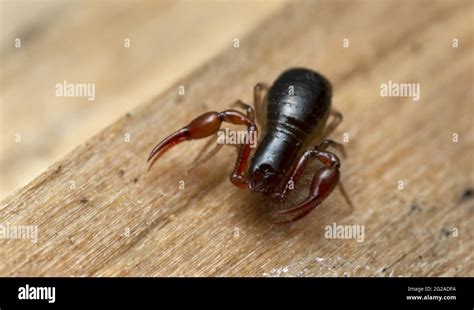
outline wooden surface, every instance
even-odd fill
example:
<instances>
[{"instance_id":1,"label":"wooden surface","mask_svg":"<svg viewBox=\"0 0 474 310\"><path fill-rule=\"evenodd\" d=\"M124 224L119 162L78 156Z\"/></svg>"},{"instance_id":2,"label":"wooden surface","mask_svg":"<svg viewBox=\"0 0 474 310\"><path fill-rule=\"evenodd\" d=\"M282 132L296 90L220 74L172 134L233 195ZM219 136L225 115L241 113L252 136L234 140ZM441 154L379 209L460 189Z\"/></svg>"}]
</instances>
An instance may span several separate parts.
<instances>
[{"instance_id":1,"label":"wooden surface","mask_svg":"<svg viewBox=\"0 0 474 310\"><path fill-rule=\"evenodd\" d=\"M142 102L157 95L216 55L224 49L233 45L234 38L240 38L281 7L283 1L223 2L210 0L192 1L107 1L34 1L18 1L2 0L0 4L0 100L0 172L0 200L25 185L73 149ZM64 98L55 96L55 84L65 81L72 83L96 83L96 97L93 102L83 98ZM21 47L14 48L16 38L21 39ZM130 48L124 48L124 41L130 38ZM19 144L15 138L17 133L22 136Z\"/></svg>"},{"instance_id":2,"label":"wooden surface","mask_svg":"<svg viewBox=\"0 0 474 310\"><path fill-rule=\"evenodd\" d=\"M296 2L277 13L240 42L240 48L230 48L153 99L145 102L70 153L25 187L1 203L0 218L11 225L38 225L38 241L8 239L0 241L0 275L183 276L459 276L474 275L473 122L473 1L319 1L314 3ZM184 173L205 141L197 141L176 147L147 173L146 157L156 142L207 110L224 110L238 97L250 103L253 85L260 81L272 82L281 71L294 65L316 68L331 80L334 90L333 103L344 115L344 121L331 138L341 140L345 132L350 138L346 146L349 155L342 163L342 180L355 206L350 210L337 192L307 218L291 226L276 226L271 223L266 203L260 197L232 186L228 179L235 160L235 152L230 147L189 176ZM421 84L420 101L397 97L380 97L380 84L390 81ZM334 223L341 225L364 225L365 241L324 238L325 227ZM187 85L185 97L178 94L178 85ZM452 48L453 37L459 39L459 48ZM343 38L349 38L350 48L343 48ZM185 190L179 188L179 180L185 180ZM458 133L459 141L453 143L453 133ZM404 181L404 189L398 189L399 180ZM123 141L127 132L132 140ZM69 189L73 180L76 189Z\"/></svg>"}]
</instances>

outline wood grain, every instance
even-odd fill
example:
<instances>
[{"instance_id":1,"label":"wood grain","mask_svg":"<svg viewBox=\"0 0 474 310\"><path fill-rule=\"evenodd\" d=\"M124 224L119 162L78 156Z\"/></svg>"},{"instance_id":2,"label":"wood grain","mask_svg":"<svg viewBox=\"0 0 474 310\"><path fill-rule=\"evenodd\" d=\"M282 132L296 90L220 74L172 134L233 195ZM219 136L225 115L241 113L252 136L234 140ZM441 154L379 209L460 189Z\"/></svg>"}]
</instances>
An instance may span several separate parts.
<instances>
[{"instance_id":1,"label":"wood grain","mask_svg":"<svg viewBox=\"0 0 474 310\"><path fill-rule=\"evenodd\" d=\"M26 184L74 148L144 101L167 89L183 76L188 74L219 53L224 49L233 45L234 38L240 38L282 6L282 1L224 2L209 0L191 1L135 1L17 1L0 1L0 67L0 170L3 176L0 180L0 200ZM96 100L90 101L82 97L55 97L55 85L65 80L71 83L96 83ZM17 38L21 40L21 46L16 49L14 43ZM130 39L130 46L125 48L124 39ZM21 144L15 139L17 134L21 134Z\"/></svg>"},{"instance_id":2,"label":"wood grain","mask_svg":"<svg viewBox=\"0 0 474 310\"><path fill-rule=\"evenodd\" d=\"M3 201L0 210L1 222L13 225L38 225L38 241L11 239L0 240L0 275L190 276L474 276L473 125L472 121L473 77L473 1L320 1L292 3L260 26L241 42L240 48L230 48L153 99L144 103L74 150L25 187ZM147 173L146 157L156 142L207 110L224 110L237 98L251 103L253 85L260 81L272 82L281 71L294 65L316 68L331 80L334 91L333 103L344 115L344 121L331 137L341 141L345 132L350 138L346 145L349 156L342 163L342 180L355 206L351 210L337 192L305 219L290 226L276 226L271 223L266 203L259 196L233 187L228 180L236 156L232 148L225 149L209 163L189 175L184 173L205 141L196 141L178 146L165 156ZM390 81L421 84L421 97L419 101L401 97L380 97L380 84ZM364 225L364 241L325 238L325 227L334 223L341 225ZM178 94L178 85L187 85L185 97ZM459 39L459 48L452 48L453 37ZM349 38L350 48L343 48L343 38ZM179 188L179 180L185 181L184 191ZM458 133L459 141L453 143L453 133ZM404 181L404 189L398 189L399 180ZM130 142L124 141L124 134L130 134Z\"/></svg>"}]
</instances>

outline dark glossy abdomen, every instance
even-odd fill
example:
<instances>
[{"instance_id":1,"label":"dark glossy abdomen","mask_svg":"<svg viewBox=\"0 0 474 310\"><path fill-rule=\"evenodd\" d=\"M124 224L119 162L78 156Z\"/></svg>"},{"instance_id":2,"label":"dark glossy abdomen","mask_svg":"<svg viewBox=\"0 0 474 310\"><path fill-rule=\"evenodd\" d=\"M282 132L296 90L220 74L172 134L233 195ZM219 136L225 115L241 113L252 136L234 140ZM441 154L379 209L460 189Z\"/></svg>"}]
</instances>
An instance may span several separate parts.
<instances>
[{"instance_id":1,"label":"dark glossy abdomen","mask_svg":"<svg viewBox=\"0 0 474 310\"><path fill-rule=\"evenodd\" d=\"M284 131L291 135L295 135L302 143L314 128L326 115L330 108L331 98L331 87L328 81L324 77L313 71L305 69L292 69L282 73L269 90L268 97L267 116L269 133L272 127L276 127L280 131Z\"/></svg>"},{"instance_id":2,"label":"dark glossy abdomen","mask_svg":"<svg viewBox=\"0 0 474 310\"><path fill-rule=\"evenodd\" d=\"M252 161L250 170L254 170L263 165L270 166L275 173L284 174L292 165L297 155L307 138L320 123L326 120L330 109L331 99L331 85L324 77L317 73L307 69L298 68L289 70L281 74L271 87L267 96L267 133L257 150Z\"/></svg>"}]
</instances>

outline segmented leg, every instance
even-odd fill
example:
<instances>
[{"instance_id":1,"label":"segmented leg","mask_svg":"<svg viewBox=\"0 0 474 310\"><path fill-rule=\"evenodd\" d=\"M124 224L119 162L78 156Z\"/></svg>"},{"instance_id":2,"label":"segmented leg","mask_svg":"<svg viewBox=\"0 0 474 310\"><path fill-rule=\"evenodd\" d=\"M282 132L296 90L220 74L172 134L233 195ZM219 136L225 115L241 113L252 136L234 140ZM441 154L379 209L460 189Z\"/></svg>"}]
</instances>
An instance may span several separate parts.
<instances>
[{"instance_id":1,"label":"segmented leg","mask_svg":"<svg viewBox=\"0 0 474 310\"><path fill-rule=\"evenodd\" d=\"M316 208L319 204L313 204L302 211L296 216L289 220L277 221L273 223L278 224L287 224L292 223L298 220L303 218L309 214L312 210Z\"/></svg>"},{"instance_id":2,"label":"segmented leg","mask_svg":"<svg viewBox=\"0 0 474 310\"><path fill-rule=\"evenodd\" d=\"M325 138L331 134L343 120L343 115L339 111L332 109L331 108L330 115L333 117L330 123L325 127L323 132L322 137Z\"/></svg>"},{"instance_id":3,"label":"segmented leg","mask_svg":"<svg viewBox=\"0 0 474 310\"><path fill-rule=\"evenodd\" d=\"M343 156L344 158L347 157L347 156L344 145L339 143L332 140L324 139L317 147L317 149L321 150L325 150L329 147L332 147L339 151ZM338 187L338 188L346 201L351 208L353 209L353 205L342 183L339 180Z\"/></svg>"},{"instance_id":4,"label":"segmented leg","mask_svg":"<svg viewBox=\"0 0 474 310\"><path fill-rule=\"evenodd\" d=\"M333 167L321 167L315 174L311 183L309 194L307 198L302 202L293 207L275 212L276 215L284 215L296 213L297 215L288 220L277 222L278 224L290 223L302 218L308 214L315 208L320 205L322 201L330 195L338 183L340 175L339 171Z\"/></svg>"},{"instance_id":5,"label":"segmented leg","mask_svg":"<svg viewBox=\"0 0 474 310\"><path fill-rule=\"evenodd\" d=\"M246 189L248 187L248 183L246 178L244 174L247 169L250 160L251 150L251 144L248 140L244 142L246 143L240 145L238 151L238 157L233 171L230 178L231 182L236 186L242 189ZM253 134L249 128L249 138Z\"/></svg>"},{"instance_id":6,"label":"segmented leg","mask_svg":"<svg viewBox=\"0 0 474 310\"><path fill-rule=\"evenodd\" d=\"M217 143L213 149L211 151L204 155L203 155L206 149L207 150L209 146L216 142L215 141L212 137L206 144L195 159L193 163L189 169L187 171L188 174L192 172L194 169L208 161L208 160L214 156L221 150L224 145L225 144L221 144Z\"/></svg>"},{"instance_id":7,"label":"segmented leg","mask_svg":"<svg viewBox=\"0 0 474 310\"><path fill-rule=\"evenodd\" d=\"M216 141L217 141L218 133L215 134L216 140L212 138L206 142L206 144L201 150L198 155L195 159L194 162L187 172L188 174L194 170L194 169L203 164L218 153L222 148L225 145L217 143L213 149L208 153L204 155L205 151ZM231 107L239 107L245 110L247 116L250 120L254 121L255 117L255 112L253 108L249 105L245 103L241 100L237 100ZM222 132L224 131L220 130Z\"/></svg>"},{"instance_id":8,"label":"segmented leg","mask_svg":"<svg viewBox=\"0 0 474 310\"><path fill-rule=\"evenodd\" d=\"M289 220L275 222L278 224L292 223L306 216L315 208L319 206L324 199L326 199L336 186L338 187L348 204L353 207L352 203L349 198L342 184L339 180L340 176L339 170L340 164L339 159L332 153L326 151L327 148L332 147L339 151L346 158L346 153L343 145L332 140L324 139L320 144L313 148L308 150L302 155L293 168L287 181L282 191L273 195L272 198L281 202L288 196L291 190L299 180L303 173L307 165L309 159L315 157L325 165L316 172L312 180L308 197L302 202L293 207L274 212L277 215L287 215L295 213L298 214ZM330 115L333 117L330 123L324 128L322 136L324 138L331 134L337 127L341 123L343 118L341 113L332 109Z\"/></svg>"},{"instance_id":9,"label":"segmented leg","mask_svg":"<svg viewBox=\"0 0 474 310\"><path fill-rule=\"evenodd\" d=\"M339 181L338 184L338 188L342 195L346 201L346 203L351 207L349 208L354 209L354 206L347 193L341 181Z\"/></svg>"},{"instance_id":10,"label":"segmented leg","mask_svg":"<svg viewBox=\"0 0 474 310\"><path fill-rule=\"evenodd\" d=\"M264 102L265 96L269 89L268 85L264 83L259 83L254 86L254 107L257 112L257 120L261 127L261 128L265 129L266 127L266 118L265 107Z\"/></svg>"},{"instance_id":11,"label":"segmented leg","mask_svg":"<svg viewBox=\"0 0 474 310\"><path fill-rule=\"evenodd\" d=\"M247 126L249 133L252 134L258 130L254 122L246 116L240 112L235 110L227 110L222 112L209 112L205 113L191 121L188 126L184 127L170 135L155 146L149 156L147 161L150 162L149 169L153 166L157 159L158 159L168 150L172 147L184 141L206 138L218 132L223 121L224 122L239 125L243 125ZM245 155L244 151L239 152L239 158ZM249 150L251 145L247 145ZM245 150L248 148L243 148L241 150Z\"/></svg>"},{"instance_id":12,"label":"segmented leg","mask_svg":"<svg viewBox=\"0 0 474 310\"><path fill-rule=\"evenodd\" d=\"M255 111L252 107L241 100L237 100L232 106L233 107L239 107L247 111L246 112L247 117L253 121L255 121Z\"/></svg>"},{"instance_id":13,"label":"segmented leg","mask_svg":"<svg viewBox=\"0 0 474 310\"><path fill-rule=\"evenodd\" d=\"M294 187L300 179L303 173L307 166L309 159L315 157L321 162L325 165L331 166L337 170L339 170L340 162L336 155L332 153L323 150L319 150L319 146L315 147L307 150L302 154L297 162L292 169L289 177L285 183L285 187L279 192L273 194L272 197L275 200L281 202L289 195ZM318 170L313 178L313 182L314 181L319 171Z\"/></svg>"},{"instance_id":14,"label":"segmented leg","mask_svg":"<svg viewBox=\"0 0 474 310\"><path fill-rule=\"evenodd\" d=\"M343 190L342 186L339 181L340 175L339 170L340 162L335 154L322 150L333 144L329 140L325 140L328 141L304 152L293 168L289 178L281 192L273 195L273 198L281 201L288 196L290 190L297 183L307 166L309 159L313 158L317 158L324 166L317 171L313 177L310 187L309 194L305 200L293 207L281 210L275 212L276 215L285 215L295 213L298 214L289 220L277 222L279 224L291 223L302 218L311 212L315 208L320 205L323 200L327 198L337 185ZM344 190L343 194L345 198L348 198Z\"/></svg>"},{"instance_id":15,"label":"segmented leg","mask_svg":"<svg viewBox=\"0 0 474 310\"><path fill-rule=\"evenodd\" d=\"M344 158L347 157L347 156L344 145L340 143L333 141L334 140L324 139L316 148L319 150L325 150L329 147L332 147L341 153L341 154Z\"/></svg>"}]
</instances>

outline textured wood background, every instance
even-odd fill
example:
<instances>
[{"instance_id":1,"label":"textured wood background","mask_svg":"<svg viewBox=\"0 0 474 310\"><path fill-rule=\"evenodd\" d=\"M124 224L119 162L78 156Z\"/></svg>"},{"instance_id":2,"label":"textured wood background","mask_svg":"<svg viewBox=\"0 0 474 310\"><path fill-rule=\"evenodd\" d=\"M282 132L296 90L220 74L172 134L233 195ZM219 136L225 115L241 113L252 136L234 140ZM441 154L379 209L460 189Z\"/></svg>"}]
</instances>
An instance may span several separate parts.
<instances>
[{"instance_id":1,"label":"textured wood background","mask_svg":"<svg viewBox=\"0 0 474 310\"><path fill-rule=\"evenodd\" d=\"M190 73L227 47L232 46L234 38L240 38L283 5L282 1L222 2L211 0L201 0L197 3L185 0L135 1L47 1L25 1L3 0L0 4L0 90L1 94L0 117L0 200L25 185L74 148L141 103L167 89L180 78ZM78 97L55 97L55 85L65 80L71 83L96 83L96 99L92 101ZM21 48L15 48L14 43L17 38L21 40ZM130 38L130 48L124 48L124 41ZM21 143L16 143L16 134L21 134Z\"/></svg>"},{"instance_id":2,"label":"textured wood background","mask_svg":"<svg viewBox=\"0 0 474 310\"><path fill-rule=\"evenodd\" d=\"M230 48L152 99L145 102L61 159L32 182L1 203L0 220L11 225L38 225L38 241L10 239L0 240L0 275L16 275L173 276L177 275L292 276L474 276L473 121L473 1L319 1L315 2L294 2L274 15L240 42L240 48ZM349 157L342 162L342 180L355 206L352 211L337 192L307 218L289 226L276 226L271 223L265 201L253 194L233 187L228 180L236 156L232 148L225 149L212 161L189 175L184 174L204 142L197 141L175 147L147 174L146 157L153 146L168 133L186 124L195 116L208 110L224 110L237 98L251 102L253 84L259 81L272 82L281 71L294 65L316 68L331 80L334 90L333 104L344 113L345 120L331 137L339 141L346 132L350 138L346 146ZM408 98L380 97L380 84L389 81L421 84L421 97L418 102ZM365 238L362 243L352 239L325 239L324 227L333 223L344 225L365 225ZM178 94L178 85L187 85L184 97ZM452 47L454 37L459 40L459 48ZM185 181L185 190L178 188L180 179ZM349 48L343 48L344 37L349 39ZM398 189L399 180L404 181L404 189ZM453 142L453 133L458 134L459 142ZM126 134L130 135L130 143L123 140Z\"/></svg>"}]
</instances>

